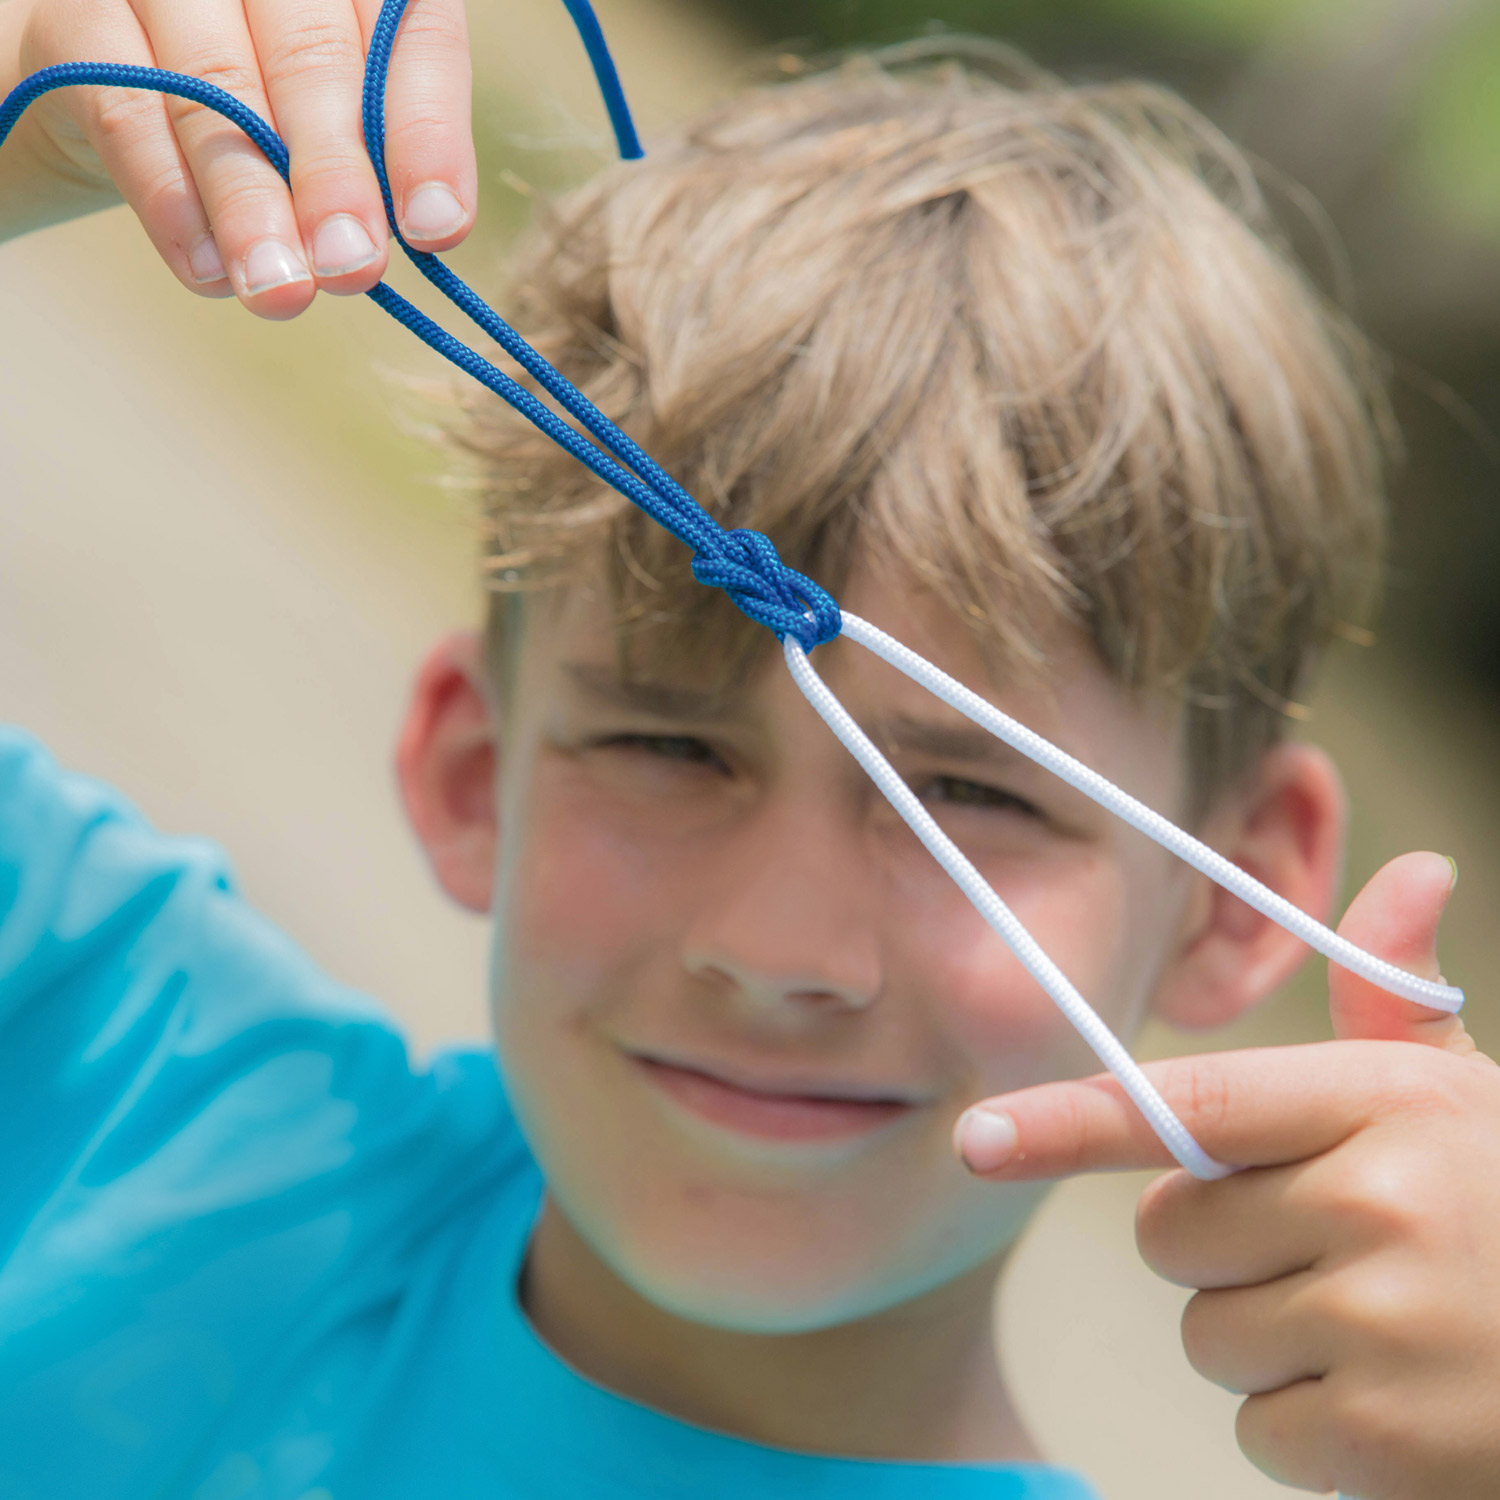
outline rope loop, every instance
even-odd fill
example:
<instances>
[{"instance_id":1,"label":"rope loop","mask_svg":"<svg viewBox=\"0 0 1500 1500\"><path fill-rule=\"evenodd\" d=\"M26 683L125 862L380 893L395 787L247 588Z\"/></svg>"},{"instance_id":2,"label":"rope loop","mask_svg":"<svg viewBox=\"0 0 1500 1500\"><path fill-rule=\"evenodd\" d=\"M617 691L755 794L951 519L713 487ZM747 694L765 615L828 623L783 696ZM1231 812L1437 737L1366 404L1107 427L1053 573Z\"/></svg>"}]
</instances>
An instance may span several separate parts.
<instances>
[{"instance_id":1,"label":"rope loop","mask_svg":"<svg viewBox=\"0 0 1500 1500\"><path fill-rule=\"evenodd\" d=\"M697 582L724 590L745 615L772 630L781 642L790 636L807 652L838 635L842 627L841 612L832 597L815 582L785 564L765 534L747 529L720 530L693 554L692 571Z\"/></svg>"}]
</instances>

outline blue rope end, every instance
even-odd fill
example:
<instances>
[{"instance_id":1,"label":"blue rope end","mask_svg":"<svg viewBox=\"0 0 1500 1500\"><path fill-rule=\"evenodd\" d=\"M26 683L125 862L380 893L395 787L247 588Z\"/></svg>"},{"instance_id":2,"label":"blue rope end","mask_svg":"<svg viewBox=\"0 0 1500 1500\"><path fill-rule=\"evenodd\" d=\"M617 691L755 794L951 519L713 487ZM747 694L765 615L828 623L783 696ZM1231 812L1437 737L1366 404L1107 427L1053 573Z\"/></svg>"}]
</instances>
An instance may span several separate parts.
<instances>
[{"instance_id":1,"label":"blue rope end","mask_svg":"<svg viewBox=\"0 0 1500 1500\"><path fill-rule=\"evenodd\" d=\"M644 154L629 106L614 62L595 14L587 0L564 0L585 48L603 98L615 137L619 156L626 160L641 159Z\"/></svg>"}]
</instances>

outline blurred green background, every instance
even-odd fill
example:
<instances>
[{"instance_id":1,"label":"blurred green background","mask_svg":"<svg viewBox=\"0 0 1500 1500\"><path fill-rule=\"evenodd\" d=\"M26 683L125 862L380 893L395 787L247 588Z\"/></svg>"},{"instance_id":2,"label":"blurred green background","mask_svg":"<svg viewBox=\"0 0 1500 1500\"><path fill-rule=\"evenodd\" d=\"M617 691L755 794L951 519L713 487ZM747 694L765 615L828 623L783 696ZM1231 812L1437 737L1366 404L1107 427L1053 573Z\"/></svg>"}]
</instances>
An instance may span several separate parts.
<instances>
[{"instance_id":1,"label":"blurred green background","mask_svg":"<svg viewBox=\"0 0 1500 1500\"><path fill-rule=\"evenodd\" d=\"M385 1000L422 1044L484 1034L485 929L439 902L403 831L386 764L411 668L436 631L477 617L476 527L466 495L448 486L408 383L443 373L408 336L364 304L324 299L293 325L273 327L183 293L119 210L0 248L0 712L36 729L66 760L121 784L163 827L215 836L232 851L249 894L335 974ZM1391 592L1375 646L1335 653L1308 726L1343 765L1353 800L1350 888L1395 853L1426 846L1456 856L1462 878L1443 930L1447 976L1469 987L1471 1027L1492 1052L1500 1047L1492 978L1500 968L1500 504L1500 6L1489 0L662 0L598 0L598 10L647 131L776 66L777 55L901 40L940 26L999 36L1073 78L1141 74L1176 87L1264 161L1290 237L1391 356L1409 456L1398 482ZM1004 1354L1044 1448L1093 1475L1108 1500L1249 1500L1281 1493L1240 1459L1232 1438L1233 1400L1192 1376L1176 1345L1181 1294L1143 1272L1131 1248L1132 1177L1071 1183L1052 1199L1008 1278L1000 1312ZM473 0L482 225L453 262L485 292L499 290L504 249L538 193L578 180L609 153L603 114L560 0ZM1148 1037L1148 1051L1303 1039L1326 1034L1319 964L1229 1035ZM423 289L398 271L394 282L430 307Z\"/></svg>"}]
</instances>

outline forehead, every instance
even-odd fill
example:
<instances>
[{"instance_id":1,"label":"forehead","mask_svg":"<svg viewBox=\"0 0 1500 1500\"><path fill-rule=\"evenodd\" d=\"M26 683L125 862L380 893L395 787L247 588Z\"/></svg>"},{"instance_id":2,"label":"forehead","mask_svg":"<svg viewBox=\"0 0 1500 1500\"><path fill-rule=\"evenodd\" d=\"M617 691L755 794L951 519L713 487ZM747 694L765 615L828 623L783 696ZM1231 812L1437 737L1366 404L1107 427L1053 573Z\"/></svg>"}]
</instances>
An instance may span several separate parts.
<instances>
[{"instance_id":1,"label":"forehead","mask_svg":"<svg viewBox=\"0 0 1500 1500\"><path fill-rule=\"evenodd\" d=\"M528 648L533 657L575 653L594 665L583 676L602 690L613 681L667 703L689 688L705 700L736 698L782 654L773 633L743 616L726 594L689 579L684 590L676 579L652 585L657 597L648 605L620 604L618 589L598 561L563 584L515 596L496 607L500 632L492 642L515 655ZM906 569L856 554L834 577L821 579L846 609L876 623L975 686L1017 687L1029 661L1045 668L1037 677L1052 677L1064 652L1072 665L1093 668L1099 662L1084 632L1062 620L1015 620L1001 640L976 614L972 623L919 584ZM842 648L836 641L818 653L820 672Z\"/></svg>"}]
</instances>

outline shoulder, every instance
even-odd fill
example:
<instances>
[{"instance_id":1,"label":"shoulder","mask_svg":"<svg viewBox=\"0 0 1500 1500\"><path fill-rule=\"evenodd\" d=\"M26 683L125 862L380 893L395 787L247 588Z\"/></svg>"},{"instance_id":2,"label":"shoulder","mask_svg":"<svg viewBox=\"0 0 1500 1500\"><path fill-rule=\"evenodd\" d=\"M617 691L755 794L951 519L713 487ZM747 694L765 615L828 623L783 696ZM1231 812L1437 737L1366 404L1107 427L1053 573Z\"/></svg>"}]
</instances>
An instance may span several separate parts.
<instances>
[{"instance_id":1,"label":"shoulder","mask_svg":"<svg viewBox=\"0 0 1500 1500\"><path fill-rule=\"evenodd\" d=\"M56 983L107 949L119 950L150 929L175 900L207 901L234 889L227 863L217 848L202 840L168 839L153 831L124 797L100 781L64 771L35 739L19 730L0 725L0 986L0 1025L25 992Z\"/></svg>"},{"instance_id":2,"label":"shoulder","mask_svg":"<svg viewBox=\"0 0 1500 1500\"><path fill-rule=\"evenodd\" d=\"M396 1300L413 1263L466 1219L468 1209L531 1180L532 1169L488 1049L451 1050L421 1062L373 1002L335 983L240 898L223 855L206 842L162 837L110 787L63 771L29 735L0 728L0 1406L34 1415L0 1438L0 1475L58 1463L60 1477L127 1462L120 1422L92 1422L84 1393L122 1386L142 1414L130 1441L162 1471L201 1437L230 1389L240 1389L289 1344ZM178 1379L182 1400L151 1397Z\"/></svg>"},{"instance_id":3,"label":"shoulder","mask_svg":"<svg viewBox=\"0 0 1500 1500\"><path fill-rule=\"evenodd\" d=\"M35 1325L49 1307L71 1311L52 1327L52 1355L140 1318L147 1290L172 1300L171 1288L276 1247L277 1279L226 1281L220 1290L242 1310L258 1296L271 1324L336 1276L399 1277L403 1254L469 1194L530 1169L492 1058L484 1049L448 1052L421 1063L374 1003L334 982L239 897L222 854L208 843L160 836L112 789L60 770L38 743L16 730L0 730L0 1348L19 1323Z\"/></svg>"}]
</instances>

